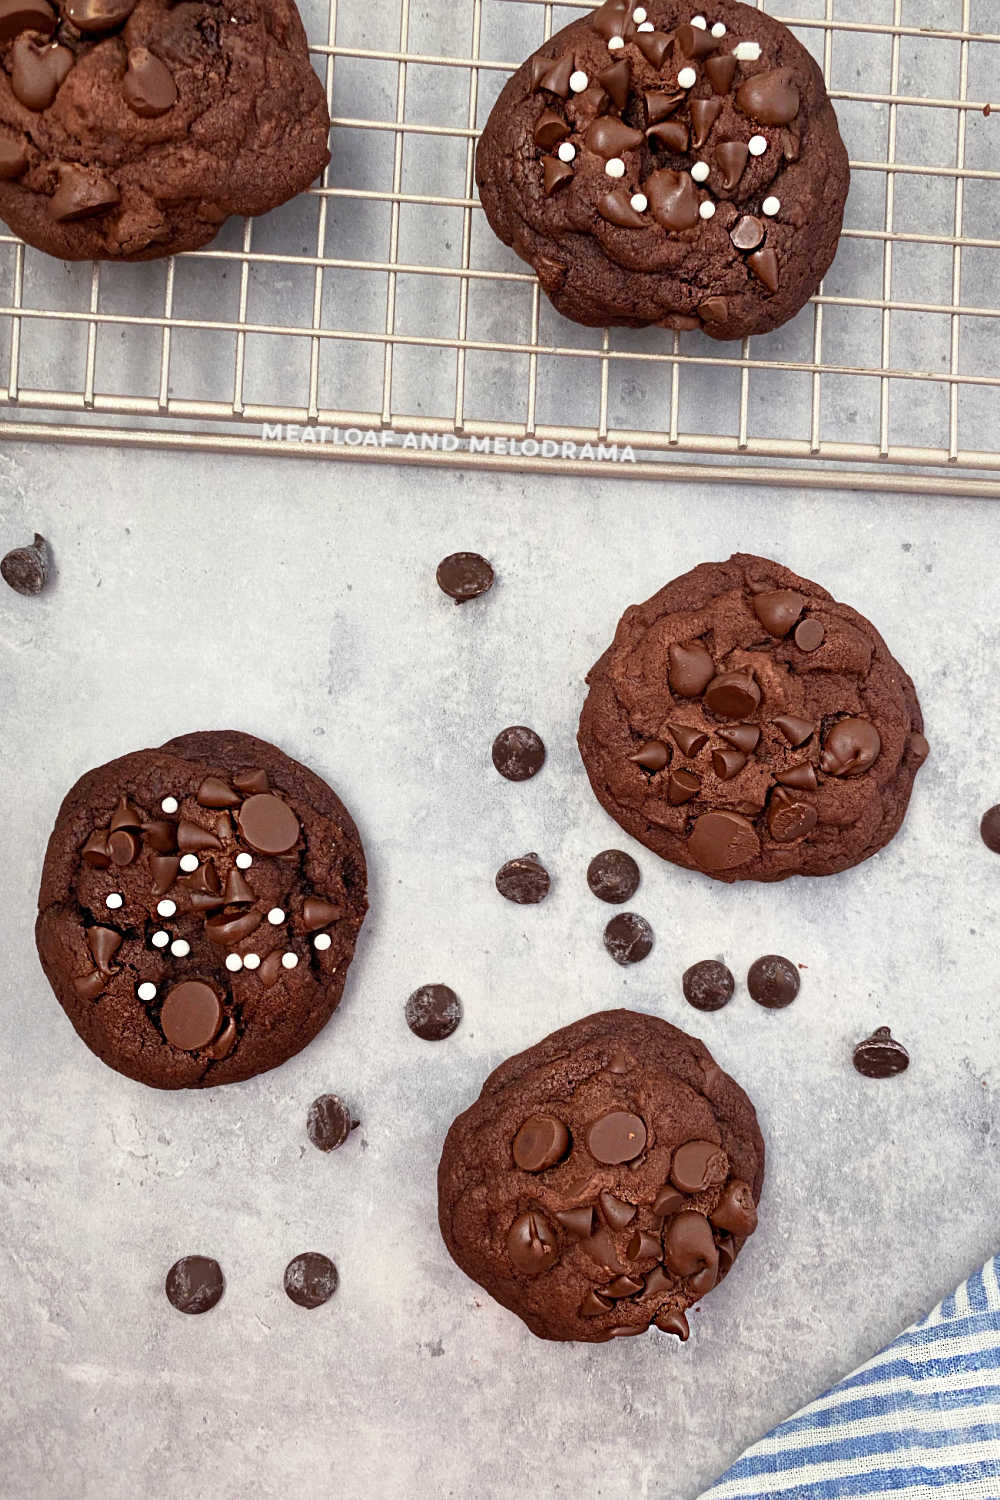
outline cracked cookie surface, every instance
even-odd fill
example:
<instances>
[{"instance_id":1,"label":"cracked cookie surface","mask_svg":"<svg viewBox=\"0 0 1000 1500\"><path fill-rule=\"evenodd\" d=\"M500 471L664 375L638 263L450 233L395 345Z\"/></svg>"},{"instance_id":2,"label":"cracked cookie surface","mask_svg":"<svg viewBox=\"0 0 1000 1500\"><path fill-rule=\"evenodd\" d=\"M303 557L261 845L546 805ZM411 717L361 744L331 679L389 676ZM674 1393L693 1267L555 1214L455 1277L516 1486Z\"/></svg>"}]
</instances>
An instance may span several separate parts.
<instances>
[{"instance_id":1,"label":"cracked cookie surface","mask_svg":"<svg viewBox=\"0 0 1000 1500\"><path fill-rule=\"evenodd\" d=\"M764 1145L752 1104L738 1084L720 1069L701 1042L656 1017L615 1009L581 1019L500 1065L487 1079L478 1100L454 1121L446 1137L438 1173L440 1227L448 1249L460 1268L543 1339L601 1342L657 1328L686 1341L689 1332L685 1311L724 1278L755 1227L764 1173Z\"/></svg>"},{"instance_id":2,"label":"cracked cookie surface","mask_svg":"<svg viewBox=\"0 0 1000 1500\"><path fill-rule=\"evenodd\" d=\"M0 0L0 217L30 244L62 259L143 260L197 248L210 241L228 216L265 213L306 189L328 162L329 117L323 86L310 64L303 26L293 0L181 0Z\"/></svg>"},{"instance_id":3,"label":"cracked cookie surface","mask_svg":"<svg viewBox=\"0 0 1000 1500\"><path fill-rule=\"evenodd\" d=\"M338 1005L367 905L365 860L357 829L337 796L319 777L268 743L239 732L210 731L184 735L155 750L136 751L85 774L65 797L49 841L41 882L36 938L42 966L57 997L83 1041L110 1067L142 1083L165 1089L206 1087L246 1079L286 1061L315 1036Z\"/></svg>"},{"instance_id":4,"label":"cracked cookie surface","mask_svg":"<svg viewBox=\"0 0 1000 1500\"><path fill-rule=\"evenodd\" d=\"M840 872L877 852L895 835L904 817L916 772L929 753L915 688L872 624L817 585L766 559L739 553L726 562L701 564L622 616L612 644L591 670L577 740L592 787L601 804L623 828L664 858L722 881L783 879L793 874L822 875Z\"/></svg>"},{"instance_id":5,"label":"cracked cookie surface","mask_svg":"<svg viewBox=\"0 0 1000 1500\"><path fill-rule=\"evenodd\" d=\"M483 206L495 234L532 265L552 302L563 315L585 324L659 325L676 330L699 328L715 339L733 339L774 329L797 313L819 285L835 254L849 182L848 160L818 65L784 25L737 0L719 0L702 14L677 0L608 0L589 16L572 23L544 44L508 81L490 115L477 152L476 175Z\"/></svg>"}]
</instances>

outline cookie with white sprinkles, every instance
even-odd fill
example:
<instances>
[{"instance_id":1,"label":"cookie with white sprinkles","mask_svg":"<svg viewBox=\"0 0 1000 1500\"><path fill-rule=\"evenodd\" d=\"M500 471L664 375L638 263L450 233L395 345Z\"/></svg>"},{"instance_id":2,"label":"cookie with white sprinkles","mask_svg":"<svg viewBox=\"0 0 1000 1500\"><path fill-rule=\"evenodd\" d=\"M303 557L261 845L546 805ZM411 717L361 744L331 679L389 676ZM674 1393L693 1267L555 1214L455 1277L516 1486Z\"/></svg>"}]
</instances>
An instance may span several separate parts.
<instances>
[{"instance_id":1,"label":"cookie with white sprinkles","mask_svg":"<svg viewBox=\"0 0 1000 1500\"><path fill-rule=\"evenodd\" d=\"M49 842L41 880L36 936L42 967L81 1039L109 1066L138 1081L159 1088L203 1087L244 1080L286 1061L314 1037L338 1005L367 907L365 858L356 826L337 796L318 776L266 742L240 732L210 731L181 736L158 749L135 752L84 774L63 801Z\"/></svg>"},{"instance_id":2,"label":"cookie with white sprinkles","mask_svg":"<svg viewBox=\"0 0 1000 1500\"><path fill-rule=\"evenodd\" d=\"M543 45L510 79L490 114L478 148L476 174L483 206L494 232L534 268L546 293L560 313L583 324L660 325L675 330L700 328L714 339L733 339L772 330L791 318L815 292L836 251L849 183L848 160L819 67L783 24L736 0L718 0L704 15L675 0L606 0L592 14L570 24Z\"/></svg>"}]
</instances>

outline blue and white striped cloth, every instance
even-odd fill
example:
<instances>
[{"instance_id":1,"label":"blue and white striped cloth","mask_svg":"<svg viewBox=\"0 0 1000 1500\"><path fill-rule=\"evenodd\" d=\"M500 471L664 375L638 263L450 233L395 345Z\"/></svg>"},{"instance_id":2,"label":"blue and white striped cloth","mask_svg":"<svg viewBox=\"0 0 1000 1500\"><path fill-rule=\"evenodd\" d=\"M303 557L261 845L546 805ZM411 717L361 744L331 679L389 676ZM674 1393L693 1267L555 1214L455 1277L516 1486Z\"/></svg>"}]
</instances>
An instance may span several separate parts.
<instances>
[{"instance_id":1,"label":"blue and white striped cloth","mask_svg":"<svg viewBox=\"0 0 1000 1500\"><path fill-rule=\"evenodd\" d=\"M852 1497L888 1496L893 1500L1000 1500L1000 1287L996 1260L991 1260L920 1323L915 1324L860 1369L756 1443L699 1500L848 1500Z\"/></svg>"}]
</instances>

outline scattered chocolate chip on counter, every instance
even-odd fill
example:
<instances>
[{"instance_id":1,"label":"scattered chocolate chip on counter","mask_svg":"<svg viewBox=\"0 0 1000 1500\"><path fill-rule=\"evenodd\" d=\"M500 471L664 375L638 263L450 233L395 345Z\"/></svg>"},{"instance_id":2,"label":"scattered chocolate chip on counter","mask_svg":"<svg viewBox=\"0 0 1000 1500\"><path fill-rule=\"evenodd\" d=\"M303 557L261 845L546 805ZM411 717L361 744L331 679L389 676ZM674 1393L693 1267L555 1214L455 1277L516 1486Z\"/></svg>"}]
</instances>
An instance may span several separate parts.
<instances>
[{"instance_id":1,"label":"scattered chocolate chip on counter","mask_svg":"<svg viewBox=\"0 0 1000 1500\"><path fill-rule=\"evenodd\" d=\"M286 1267L284 1274L284 1289L289 1299L302 1308L314 1309L329 1301L336 1291L339 1283L339 1276L336 1266L326 1255L319 1252L305 1252L293 1258Z\"/></svg>"},{"instance_id":2,"label":"scattered chocolate chip on counter","mask_svg":"<svg viewBox=\"0 0 1000 1500\"><path fill-rule=\"evenodd\" d=\"M980 834L983 842L992 852L1000 853L1000 804L993 806L983 814L980 824Z\"/></svg>"},{"instance_id":3,"label":"scattered chocolate chip on counter","mask_svg":"<svg viewBox=\"0 0 1000 1500\"><path fill-rule=\"evenodd\" d=\"M726 1005L733 996L735 985L734 976L726 965L716 960L703 960L689 967L683 975L682 984L684 996L688 1003L698 1010L705 1012L717 1011Z\"/></svg>"},{"instance_id":4,"label":"scattered chocolate chip on counter","mask_svg":"<svg viewBox=\"0 0 1000 1500\"><path fill-rule=\"evenodd\" d=\"M219 1263L212 1258L196 1255L180 1258L168 1271L165 1283L165 1290L168 1300L178 1311L188 1314L199 1314L209 1311L221 1300L225 1287L225 1279Z\"/></svg>"},{"instance_id":5,"label":"scattered chocolate chip on counter","mask_svg":"<svg viewBox=\"0 0 1000 1500\"><path fill-rule=\"evenodd\" d=\"M424 1040L437 1041L447 1038L456 1030L462 1019L462 1005L458 996L449 986L441 984L430 984L422 986L412 993L406 1002L405 1015L407 1024L414 1034Z\"/></svg>"},{"instance_id":6,"label":"scattered chocolate chip on counter","mask_svg":"<svg viewBox=\"0 0 1000 1500\"><path fill-rule=\"evenodd\" d=\"M473 552L457 552L444 558L437 567L436 578L439 588L458 605L485 594L492 588L494 581L494 570L487 559Z\"/></svg>"},{"instance_id":7,"label":"scattered chocolate chip on counter","mask_svg":"<svg viewBox=\"0 0 1000 1500\"><path fill-rule=\"evenodd\" d=\"M48 545L44 537L36 533L32 545L14 549L7 553L0 562L0 574L9 587L21 595L32 596L39 594L48 580L50 568L50 555Z\"/></svg>"},{"instance_id":8,"label":"scattered chocolate chip on counter","mask_svg":"<svg viewBox=\"0 0 1000 1500\"><path fill-rule=\"evenodd\" d=\"M646 958L653 948L654 942L653 930L646 919L634 912L624 912L615 916L607 923L604 934L604 945L615 962L624 966L636 963Z\"/></svg>"},{"instance_id":9,"label":"scattered chocolate chip on counter","mask_svg":"<svg viewBox=\"0 0 1000 1500\"><path fill-rule=\"evenodd\" d=\"M342 1146L360 1122L354 1119L351 1110L336 1094L325 1094L318 1097L310 1104L307 1116L307 1133L312 1144L322 1152L330 1152Z\"/></svg>"},{"instance_id":10,"label":"scattered chocolate chip on counter","mask_svg":"<svg viewBox=\"0 0 1000 1500\"><path fill-rule=\"evenodd\" d=\"M597 898L612 904L620 904L630 899L640 884L640 872L637 863L629 854L617 849L608 849L596 855L589 864L587 874L589 888Z\"/></svg>"},{"instance_id":11,"label":"scattered chocolate chip on counter","mask_svg":"<svg viewBox=\"0 0 1000 1500\"><path fill-rule=\"evenodd\" d=\"M750 967L747 978L747 985L752 998L766 1008L783 1008L793 1002L798 994L800 986L800 977L797 969L788 959L778 955L766 955L757 959Z\"/></svg>"},{"instance_id":12,"label":"scattered chocolate chip on counter","mask_svg":"<svg viewBox=\"0 0 1000 1500\"><path fill-rule=\"evenodd\" d=\"M550 876L536 853L530 853L519 858L511 860L504 864L496 874L495 882L498 892L509 901L519 904L538 904L548 895L551 883Z\"/></svg>"},{"instance_id":13,"label":"scattered chocolate chip on counter","mask_svg":"<svg viewBox=\"0 0 1000 1500\"><path fill-rule=\"evenodd\" d=\"M492 757L495 768L506 780L523 781L534 777L542 767L546 754L544 743L535 731L525 726L511 726L501 731L494 740L492 748Z\"/></svg>"},{"instance_id":14,"label":"scattered chocolate chip on counter","mask_svg":"<svg viewBox=\"0 0 1000 1500\"><path fill-rule=\"evenodd\" d=\"M871 1036L856 1045L853 1052L853 1063L856 1070L863 1076L880 1079L897 1075L908 1068L910 1059L906 1048L891 1036L890 1027L879 1027Z\"/></svg>"}]
</instances>

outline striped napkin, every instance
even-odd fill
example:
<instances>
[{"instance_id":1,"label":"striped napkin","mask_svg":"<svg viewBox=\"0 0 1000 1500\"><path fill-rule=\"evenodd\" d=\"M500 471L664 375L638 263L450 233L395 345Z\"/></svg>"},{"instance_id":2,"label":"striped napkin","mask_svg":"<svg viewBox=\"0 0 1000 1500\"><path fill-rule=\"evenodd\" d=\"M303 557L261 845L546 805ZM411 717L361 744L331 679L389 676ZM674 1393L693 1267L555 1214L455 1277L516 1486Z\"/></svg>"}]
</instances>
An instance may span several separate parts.
<instances>
[{"instance_id":1,"label":"striped napkin","mask_svg":"<svg viewBox=\"0 0 1000 1500\"><path fill-rule=\"evenodd\" d=\"M699 1500L844 1500L848 1497L888 1496L893 1500L1000 1500L1000 1286L995 1258L950 1295L925 1320L912 1326L865 1365L750 1448Z\"/></svg>"}]
</instances>

